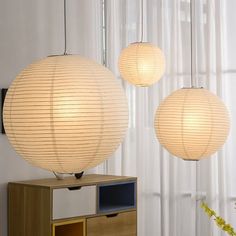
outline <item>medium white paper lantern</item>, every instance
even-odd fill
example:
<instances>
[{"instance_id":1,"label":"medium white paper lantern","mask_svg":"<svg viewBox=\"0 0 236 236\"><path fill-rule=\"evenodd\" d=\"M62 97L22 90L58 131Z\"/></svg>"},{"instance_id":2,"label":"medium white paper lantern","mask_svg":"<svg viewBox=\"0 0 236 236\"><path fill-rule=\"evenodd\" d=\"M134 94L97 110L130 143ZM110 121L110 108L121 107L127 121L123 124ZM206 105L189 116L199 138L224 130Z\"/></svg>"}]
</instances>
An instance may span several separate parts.
<instances>
[{"instance_id":1,"label":"medium white paper lantern","mask_svg":"<svg viewBox=\"0 0 236 236\"><path fill-rule=\"evenodd\" d=\"M149 86L155 83L160 80L164 73L165 69L165 60L164 55L160 49L150 43L144 42L131 43L127 48L122 50L119 60L119 68L122 78L126 80L132 84L139 86Z\"/></svg>"},{"instance_id":2,"label":"medium white paper lantern","mask_svg":"<svg viewBox=\"0 0 236 236\"><path fill-rule=\"evenodd\" d=\"M155 126L156 134L162 146L168 150L173 155L186 160L199 160L208 157L216 152L225 142L229 132L230 125L229 114L227 109L223 102L218 97L207 90L202 88L184 88L174 92L163 101L156 112L155 121Z\"/></svg>"},{"instance_id":3,"label":"medium white paper lantern","mask_svg":"<svg viewBox=\"0 0 236 236\"><path fill-rule=\"evenodd\" d=\"M126 98L121 86L118 81L109 70L95 62L79 56L66 55L49 57L32 64L22 71L13 82L7 93L4 105L4 126L10 142L18 153L27 161L36 166L52 171L63 173L77 173L95 166L107 159L117 148L123 139L128 123L128 110Z\"/></svg>"}]
</instances>

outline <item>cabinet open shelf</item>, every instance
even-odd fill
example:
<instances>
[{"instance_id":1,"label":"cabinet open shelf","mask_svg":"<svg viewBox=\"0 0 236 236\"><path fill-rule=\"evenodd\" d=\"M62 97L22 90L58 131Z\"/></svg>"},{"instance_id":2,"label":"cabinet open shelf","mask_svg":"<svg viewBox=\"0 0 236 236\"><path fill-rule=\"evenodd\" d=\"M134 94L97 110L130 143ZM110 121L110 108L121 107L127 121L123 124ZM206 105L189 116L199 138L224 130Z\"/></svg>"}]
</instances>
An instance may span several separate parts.
<instances>
[{"instance_id":1,"label":"cabinet open shelf","mask_svg":"<svg viewBox=\"0 0 236 236\"><path fill-rule=\"evenodd\" d=\"M75 220L62 222L53 224L53 236L85 236L85 220L83 219L78 219L80 220Z\"/></svg>"},{"instance_id":2,"label":"cabinet open shelf","mask_svg":"<svg viewBox=\"0 0 236 236\"><path fill-rule=\"evenodd\" d=\"M103 213L117 211L129 209L137 207L136 206L136 183L134 182L123 182L121 183L116 183L105 185L99 185L98 188L98 213Z\"/></svg>"}]
</instances>

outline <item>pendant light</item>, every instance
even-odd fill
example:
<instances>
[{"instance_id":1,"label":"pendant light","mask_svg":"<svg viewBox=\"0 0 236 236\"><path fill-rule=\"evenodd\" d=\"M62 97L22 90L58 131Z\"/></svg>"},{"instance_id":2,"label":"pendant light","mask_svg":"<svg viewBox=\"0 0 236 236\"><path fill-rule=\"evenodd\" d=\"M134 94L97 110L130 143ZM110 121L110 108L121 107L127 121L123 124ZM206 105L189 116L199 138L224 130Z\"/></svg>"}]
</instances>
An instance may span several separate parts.
<instances>
[{"instance_id":1,"label":"pendant light","mask_svg":"<svg viewBox=\"0 0 236 236\"><path fill-rule=\"evenodd\" d=\"M165 69L165 60L164 55L160 48L157 47L152 44L147 42L143 42L143 0L141 0L141 25L140 23L141 29L141 37L140 42L136 42L129 45L127 48L123 49L119 58L119 68L121 76L124 80L126 80L132 84L139 86L145 86L143 87L149 86L155 83L160 80L164 73Z\"/></svg>"},{"instance_id":2,"label":"pendant light","mask_svg":"<svg viewBox=\"0 0 236 236\"><path fill-rule=\"evenodd\" d=\"M19 74L13 82L8 91L4 105L4 126L10 142L20 156L33 165L58 173L78 173L98 165L112 155L123 139L128 123L128 110L127 101L123 90L117 79L114 76L107 68L93 61L83 57L74 55L68 55L66 47L66 0L64 0L65 44L65 51L63 55L47 57L30 65Z\"/></svg>"},{"instance_id":3,"label":"pendant light","mask_svg":"<svg viewBox=\"0 0 236 236\"><path fill-rule=\"evenodd\" d=\"M162 146L175 156L187 160L199 160L210 156L220 149L226 140L229 132L230 126L229 114L227 109L221 99L206 89L196 87L193 83L193 52L192 36L193 26L192 28L193 15L192 2L190 3L191 11L191 88L183 88L174 92L165 99L160 105L155 116L155 128L156 134Z\"/></svg>"}]
</instances>

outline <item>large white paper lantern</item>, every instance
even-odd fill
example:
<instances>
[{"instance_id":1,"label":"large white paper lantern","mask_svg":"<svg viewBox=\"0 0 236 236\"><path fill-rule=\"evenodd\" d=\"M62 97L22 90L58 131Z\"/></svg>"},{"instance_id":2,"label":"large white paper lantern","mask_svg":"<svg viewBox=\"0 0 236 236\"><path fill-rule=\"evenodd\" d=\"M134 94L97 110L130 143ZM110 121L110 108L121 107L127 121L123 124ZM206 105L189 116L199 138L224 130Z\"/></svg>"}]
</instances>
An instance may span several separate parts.
<instances>
[{"instance_id":1,"label":"large white paper lantern","mask_svg":"<svg viewBox=\"0 0 236 236\"><path fill-rule=\"evenodd\" d=\"M144 42L131 43L127 48L123 49L119 58L119 68L122 78L126 80L132 84L139 86L149 86L155 83L160 80L164 73L165 69L165 60L164 55L160 49L150 43Z\"/></svg>"},{"instance_id":2,"label":"large white paper lantern","mask_svg":"<svg viewBox=\"0 0 236 236\"><path fill-rule=\"evenodd\" d=\"M32 64L22 71L13 82L7 93L4 105L4 126L10 142L18 153L27 161L36 166L52 171L63 173L77 173L97 165L112 155L122 141L127 127L128 119L128 110L126 98L121 86L118 81L109 70L95 62L79 56L66 55L68 56L59 56L49 57Z\"/></svg>"},{"instance_id":3,"label":"large white paper lantern","mask_svg":"<svg viewBox=\"0 0 236 236\"><path fill-rule=\"evenodd\" d=\"M165 99L160 105L156 113L155 120L155 126L156 134L162 146L168 150L173 155L186 160L199 160L208 157L216 152L225 142L229 132L230 125L229 114L226 107L219 97L207 90L202 88L184 88L174 92Z\"/></svg>"}]
</instances>

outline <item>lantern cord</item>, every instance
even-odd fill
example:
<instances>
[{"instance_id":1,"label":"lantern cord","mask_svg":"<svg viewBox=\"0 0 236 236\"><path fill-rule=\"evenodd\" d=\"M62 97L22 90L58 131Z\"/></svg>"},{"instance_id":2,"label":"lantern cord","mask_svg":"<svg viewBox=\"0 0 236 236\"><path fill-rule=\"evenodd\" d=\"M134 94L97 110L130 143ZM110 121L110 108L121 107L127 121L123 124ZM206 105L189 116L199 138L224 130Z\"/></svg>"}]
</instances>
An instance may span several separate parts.
<instances>
[{"instance_id":1,"label":"lantern cord","mask_svg":"<svg viewBox=\"0 0 236 236\"><path fill-rule=\"evenodd\" d=\"M66 23L67 19L67 14L65 13L67 13L66 9L67 11L66 7L67 9L66 4L66 0L64 0L64 55L67 55L67 21Z\"/></svg>"},{"instance_id":2,"label":"lantern cord","mask_svg":"<svg viewBox=\"0 0 236 236\"><path fill-rule=\"evenodd\" d=\"M194 7L193 9L194 0L190 0L190 34L191 50L191 55L190 59L191 69L191 74L190 87L194 87L195 86L194 79L194 74L193 57L194 52L193 47L193 23L194 13L193 15Z\"/></svg>"},{"instance_id":3,"label":"lantern cord","mask_svg":"<svg viewBox=\"0 0 236 236\"><path fill-rule=\"evenodd\" d=\"M107 38L107 2L108 1L104 0L102 2L102 42L103 40L102 45L103 62L103 65L107 67Z\"/></svg>"},{"instance_id":4,"label":"lantern cord","mask_svg":"<svg viewBox=\"0 0 236 236\"><path fill-rule=\"evenodd\" d=\"M144 18L143 20L144 16L144 2L145 1L141 0L141 4L140 19L140 42L143 42L143 31L144 31L143 29L144 25L143 27L144 23Z\"/></svg>"}]
</instances>

